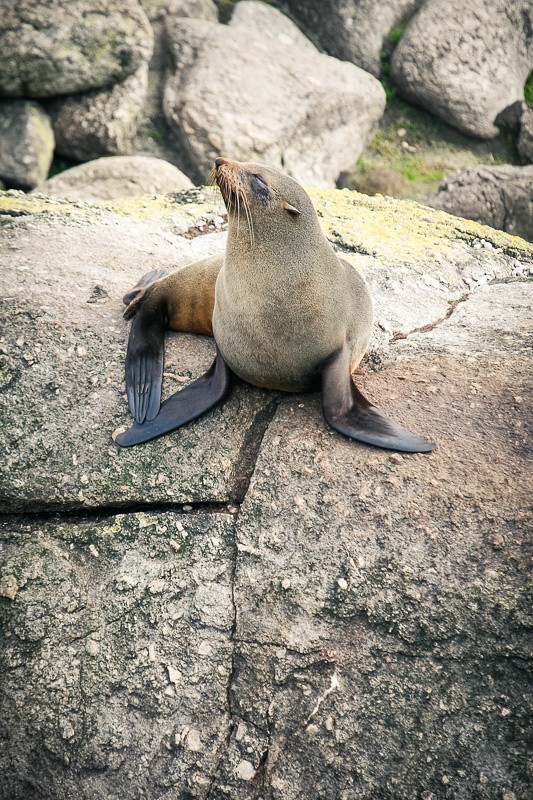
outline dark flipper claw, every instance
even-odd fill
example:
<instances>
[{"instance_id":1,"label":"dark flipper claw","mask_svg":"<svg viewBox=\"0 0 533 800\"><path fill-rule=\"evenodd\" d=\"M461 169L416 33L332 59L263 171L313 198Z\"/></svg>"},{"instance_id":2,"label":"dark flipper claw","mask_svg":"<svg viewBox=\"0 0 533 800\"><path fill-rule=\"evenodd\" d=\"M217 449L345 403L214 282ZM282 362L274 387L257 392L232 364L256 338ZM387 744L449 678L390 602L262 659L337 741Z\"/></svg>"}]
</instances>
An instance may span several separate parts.
<instances>
[{"instance_id":1,"label":"dark flipper claw","mask_svg":"<svg viewBox=\"0 0 533 800\"><path fill-rule=\"evenodd\" d=\"M128 291L123 297L123 304L128 305L136 297L138 296L141 291L156 281L164 277L168 273L164 270L152 270L144 275L131 290Z\"/></svg>"},{"instance_id":2,"label":"dark flipper claw","mask_svg":"<svg viewBox=\"0 0 533 800\"><path fill-rule=\"evenodd\" d=\"M349 367L349 350L345 344L326 364L322 372L323 383L322 398L324 416L329 425L341 433L353 439L387 449L411 453L432 451L436 446L422 437L415 436L401 426L376 407L372 405L356 387L351 377Z\"/></svg>"},{"instance_id":3,"label":"dark flipper claw","mask_svg":"<svg viewBox=\"0 0 533 800\"><path fill-rule=\"evenodd\" d=\"M225 398L230 388L231 373L217 348L217 353L214 361L210 368L205 374L164 401L156 418L142 424L136 423L126 431L116 436L115 441L119 446L126 447L141 443L158 437L177 428L202 415Z\"/></svg>"}]
</instances>

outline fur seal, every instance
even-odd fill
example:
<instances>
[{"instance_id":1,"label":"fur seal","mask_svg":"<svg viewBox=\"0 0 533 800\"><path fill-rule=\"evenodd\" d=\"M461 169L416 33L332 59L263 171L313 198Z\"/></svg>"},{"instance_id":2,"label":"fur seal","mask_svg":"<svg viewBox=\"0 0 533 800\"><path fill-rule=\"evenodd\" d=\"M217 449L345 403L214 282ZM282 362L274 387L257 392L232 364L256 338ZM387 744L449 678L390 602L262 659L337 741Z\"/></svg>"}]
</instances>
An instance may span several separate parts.
<instances>
[{"instance_id":1,"label":"fur seal","mask_svg":"<svg viewBox=\"0 0 533 800\"><path fill-rule=\"evenodd\" d=\"M132 318L126 361L126 384L129 406L136 423L114 439L122 447L147 441L176 428L206 412L228 394L232 373L259 387L287 391L304 391L322 386L322 402L325 419L334 429L358 441L404 452L429 452L435 448L428 440L409 433L372 404L356 388L351 373L356 368L370 343L374 309L368 289L355 267L337 256L323 233L310 198L296 181L271 167L217 158L212 176L221 192L229 214L228 238L225 255L201 260L165 277L151 272L125 296L127 319ZM167 328L215 335L216 359L207 373L160 404L163 367L164 333Z\"/></svg>"}]
</instances>

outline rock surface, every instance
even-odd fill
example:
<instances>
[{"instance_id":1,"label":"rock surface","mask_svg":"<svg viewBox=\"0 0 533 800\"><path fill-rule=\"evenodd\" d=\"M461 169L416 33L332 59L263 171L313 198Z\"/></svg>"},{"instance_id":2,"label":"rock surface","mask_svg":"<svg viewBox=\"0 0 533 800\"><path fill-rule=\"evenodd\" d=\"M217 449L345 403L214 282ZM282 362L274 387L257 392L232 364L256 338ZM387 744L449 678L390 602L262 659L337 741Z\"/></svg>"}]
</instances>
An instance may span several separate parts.
<instances>
[{"instance_id":1,"label":"rock surface","mask_svg":"<svg viewBox=\"0 0 533 800\"><path fill-rule=\"evenodd\" d=\"M17 100L0 102L0 177L7 183L17 188L31 189L43 181L48 175L54 152L54 136L49 117L40 105L32 101Z\"/></svg>"},{"instance_id":2,"label":"rock surface","mask_svg":"<svg viewBox=\"0 0 533 800\"><path fill-rule=\"evenodd\" d=\"M164 194L182 191L193 187L191 181L174 166L160 159L143 156L118 156L98 159L64 171L45 182L38 190L41 194L73 200L102 200L148 194Z\"/></svg>"},{"instance_id":3,"label":"rock surface","mask_svg":"<svg viewBox=\"0 0 533 800\"><path fill-rule=\"evenodd\" d=\"M71 94L105 86L124 79L150 60L153 44L153 35L147 18L137 0L42 0L38 3L27 0L8 0L2 4L2 16L0 20L0 96L44 98L62 94Z\"/></svg>"},{"instance_id":4,"label":"rock surface","mask_svg":"<svg viewBox=\"0 0 533 800\"><path fill-rule=\"evenodd\" d=\"M254 32L254 33L271 39L285 45L293 45L299 48L303 48L316 53L317 49L312 43L289 18L276 9L257 0L242 0L236 6L230 21L231 26Z\"/></svg>"},{"instance_id":5,"label":"rock surface","mask_svg":"<svg viewBox=\"0 0 533 800\"><path fill-rule=\"evenodd\" d=\"M169 20L168 30L175 70L166 83L164 105L166 117L179 136L199 178L205 181L215 157L221 153L245 161L259 161L280 168L301 182L317 186L333 186L339 173L355 161L378 123L384 109L385 97L381 84L371 76L354 66L305 49L283 44L239 27L217 25L201 20Z\"/></svg>"},{"instance_id":6,"label":"rock surface","mask_svg":"<svg viewBox=\"0 0 533 800\"><path fill-rule=\"evenodd\" d=\"M518 151L523 164L533 164L533 107L526 107L525 106L522 111L520 123L520 129L517 145Z\"/></svg>"},{"instance_id":7,"label":"rock surface","mask_svg":"<svg viewBox=\"0 0 533 800\"><path fill-rule=\"evenodd\" d=\"M342 60L350 61L377 77L381 75L381 55L386 37L396 25L412 15L424 0L389 0L385 3L368 0L285 0L284 5L308 34L329 54Z\"/></svg>"},{"instance_id":8,"label":"rock surface","mask_svg":"<svg viewBox=\"0 0 533 800\"><path fill-rule=\"evenodd\" d=\"M490 138L499 134L494 122L497 116L514 103L523 99L523 88L533 64L533 10L529 0L517 0L513 4L503 0L427 0L411 22L392 56L391 68L393 80L399 91L405 98L424 107L442 119L465 133L482 138Z\"/></svg>"},{"instance_id":9,"label":"rock surface","mask_svg":"<svg viewBox=\"0 0 533 800\"><path fill-rule=\"evenodd\" d=\"M150 20L153 21L168 14L181 17L201 18L210 20L214 22L218 21L218 14L216 6L213 0L140 0L140 3Z\"/></svg>"},{"instance_id":10,"label":"rock surface","mask_svg":"<svg viewBox=\"0 0 533 800\"><path fill-rule=\"evenodd\" d=\"M150 798L265 800L401 797L527 797L528 652L527 543L529 488L531 282L533 247L506 234L409 203L329 191L311 192L325 230L343 254L364 272L376 300L376 333L368 361L380 369L357 378L365 392L406 425L436 441L438 449L428 456L406 456L362 446L341 437L323 423L318 395L283 395L238 385L224 406L169 436L132 450L115 449L109 434L128 417L121 383L127 327L121 317L120 295L147 269L175 266L223 247L223 233L192 237L203 227L219 226L219 208L196 190L179 196L91 206L11 193L0 194L1 365L0 618L4 634L0 641L0 800L114 800ZM166 390L204 369L213 355L210 340L178 334L167 344Z\"/></svg>"},{"instance_id":11,"label":"rock surface","mask_svg":"<svg viewBox=\"0 0 533 800\"><path fill-rule=\"evenodd\" d=\"M490 167L481 167L455 173L443 181L436 196L428 200L427 204L438 209L483 223L533 241L533 165L521 167L506 166Z\"/></svg>"},{"instance_id":12,"label":"rock surface","mask_svg":"<svg viewBox=\"0 0 533 800\"><path fill-rule=\"evenodd\" d=\"M56 101L51 105L50 110L56 141L57 152L63 156L76 161L87 161L108 155L127 155L133 151L138 128L144 114L148 85L148 65L143 65L138 71L113 87L102 91L96 90L92 92Z\"/></svg>"}]
</instances>

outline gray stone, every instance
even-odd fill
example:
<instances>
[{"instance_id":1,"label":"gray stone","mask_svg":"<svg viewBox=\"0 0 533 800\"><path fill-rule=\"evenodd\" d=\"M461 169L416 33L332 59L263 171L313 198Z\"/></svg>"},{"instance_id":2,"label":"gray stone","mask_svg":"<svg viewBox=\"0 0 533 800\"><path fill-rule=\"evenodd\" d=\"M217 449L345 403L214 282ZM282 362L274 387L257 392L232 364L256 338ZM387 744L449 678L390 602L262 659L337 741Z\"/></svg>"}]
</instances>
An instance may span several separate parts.
<instances>
[{"instance_id":1,"label":"gray stone","mask_svg":"<svg viewBox=\"0 0 533 800\"><path fill-rule=\"evenodd\" d=\"M462 217L469 218L532 241L533 237L533 166L518 167L506 165L497 167L480 167L455 173L444 180L436 196L426 201L428 205Z\"/></svg>"},{"instance_id":2,"label":"gray stone","mask_svg":"<svg viewBox=\"0 0 533 800\"><path fill-rule=\"evenodd\" d=\"M533 107L525 106L521 114L520 129L517 145L518 151L523 164L529 164L533 163Z\"/></svg>"},{"instance_id":3,"label":"gray stone","mask_svg":"<svg viewBox=\"0 0 533 800\"><path fill-rule=\"evenodd\" d=\"M317 52L317 48L312 43L289 18L276 9L258 0L242 0L236 6L230 21L231 26L250 31L288 46L293 46L306 49L311 52Z\"/></svg>"},{"instance_id":4,"label":"gray stone","mask_svg":"<svg viewBox=\"0 0 533 800\"><path fill-rule=\"evenodd\" d=\"M2 566L17 572L20 588L16 601L0 598L0 617L11 629L0 648L4 674L0 704L0 731L18 744L0 761L0 797L28 798L30 785L41 798L132 798L142 796L159 797L174 787L203 792L215 770L228 729L227 686L231 671L232 650L231 557L233 519L228 515L202 515L137 513L106 518L101 524L43 524L37 534L31 526L1 526ZM228 618L203 620L195 611L201 593L228 597Z\"/></svg>"},{"instance_id":5,"label":"gray stone","mask_svg":"<svg viewBox=\"0 0 533 800\"><path fill-rule=\"evenodd\" d=\"M138 71L113 87L102 91L96 90L83 95L77 95L53 102L49 109L56 139L56 147L59 154L75 161L87 161L107 155L127 155L133 151L137 130L143 116L147 94L148 78L148 67L144 64Z\"/></svg>"},{"instance_id":6,"label":"gray stone","mask_svg":"<svg viewBox=\"0 0 533 800\"><path fill-rule=\"evenodd\" d=\"M140 3L148 17L152 21L167 15L206 19L214 22L218 22L218 14L216 6L213 0L140 0Z\"/></svg>"},{"instance_id":7,"label":"gray stone","mask_svg":"<svg viewBox=\"0 0 533 800\"><path fill-rule=\"evenodd\" d=\"M388 34L401 22L413 14L424 0L389 0L385 3L372 0L285 0L284 4L295 19L309 35L316 42L329 54L342 60L350 61L377 77L381 75L381 54Z\"/></svg>"},{"instance_id":8,"label":"gray stone","mask_svg":"<svg viewBox=\"0 0 533 800\"><path fill-rule=\"evenodd\" d=\"M0 95L41 98L87 91L123 80L149 61L153 46L153 35L147 18L137 0L44 0L38 3L27 0L7 0L2 5L2 15L0 19Z\"/></svg>"},{"instance_id":9,"label":"gray stone","mask_svg":"<svg viewBox=\"0 0 533 800\"><path fill-rule=\"evenodd\" d=\"M263 162L282 169L303 183L319 186L333 186L339 173L353 164L371 135L384 109L385 95L379 82L353 65L301 48L285 45L238 27L216 25L202 20L179 19L169 22L168 29L175 67L165 86L164 107L167 119L179 137L199 179L205 180L217 155Z\"/></svg>"},{"instance_id":10,"label":"gray stone","mask_svg":"<svg viewBox=\"0 0 533 800\"><path fill-rule=\"evenodd\" d=\"M193 187L191 181L174 166L160 159L143 156L118 156L94 160L87 163L64 171L45 182L38 190L42 194L74 200L101 200L148 194L163 194L182 191Z\"/></svg>"},{"instance_id":11,"label":"gray stone","mask_svg":"<svg viewBox=\"0 0 533 800\"><path fill-rule=\"evenodd\" d=\"M18 188L33 188L46 179L52 161L54 149L54 136L49 117L41 106L33 101L4 101L0 103L0 177L7 183Z\"/></svg>"},{"instance_id":12,"label":"gray stone","mask_svg":"<svg viewBox=\"0 0 533 800\"><path fill-rule=\"evenodd\" d=\"M530 484L528 395L531 391L531 350L533 246L504 233L410 203L337 191L311 191L325 231L347 259L364 271L377 303L376 337L359 384L366 394L405 425L437 442L434 454L407 456L363 446L335 434L322 419L319 394L293 395L236 387L226 404L182 430L129 452L114 449L108 433L128 416L120 387L126 329L120 318L120 295L143 270L186 262L198 242L217 248L220 233L189 239L218 209L196 189L171 198L131 200L95 207L9 192L0 195L2 305L0 390L1 510L18 513L0 521L0 798L7 800L132 800L229 798L247 800L259 793L263 800L476 797L528 797L527 732L532 710L528 689L530 613L527 566ZM166 370L197 373L210 361L203 337L180 336L169 342Z\"/></svg>"},{"instance_id":13,"label":"gray stone","mask_svg":"<svg viewBox=\"0 0 533 800\"><path fill-rule=\"evenodd\" d=\"M403 97L424 107L451 125L468 134L483 138L491 138L499 133L494 122L497 116L514 103L523 99L523 87L533 64L533 11L529 0L517 0L513 4L503 0L427 0L411 22L393 54L391 65L393 80Z\"/></svg>"}]
</instances>

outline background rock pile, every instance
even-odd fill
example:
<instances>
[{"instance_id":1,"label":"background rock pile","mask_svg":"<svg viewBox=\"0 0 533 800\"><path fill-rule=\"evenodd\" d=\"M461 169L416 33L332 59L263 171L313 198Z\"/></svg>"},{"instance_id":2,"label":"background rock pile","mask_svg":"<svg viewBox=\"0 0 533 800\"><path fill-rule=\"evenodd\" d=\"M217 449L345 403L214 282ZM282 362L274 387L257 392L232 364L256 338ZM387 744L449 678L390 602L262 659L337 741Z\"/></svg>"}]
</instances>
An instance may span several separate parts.
<instances>
[{"instance_id":1,"label":"background rock pile","mask_svg":"<svg viewBox=\"0 0 533 800\"><path fill-rule=\"evenodd\" d=\"M8 1L0 19L0 179L7 187L60 192L60 184L45 185L55 156L54 169L109 156L142 155L165 159L196 184L203 184L217 154L276 165L307 185L331 187L355 165L381 122L385 108L384 86L472 137L492 139L504 125L511 129L523 164L532 162L531 110L524 104L524 85L533 66L533 13L529 0L445 0L395 0L386 4L368 0L280 0L272 5L250 0L235 3L209 0L51 0L40 3ZM149 182L138 176L125 191L167 191L165 180L160 186L155 178ZM524 220L523 202L519 199L522 235L532 236L531 191ZM490 223L495 214L476 202L476 218ZM395 182L378 182L377 190L402 192ZM399 29L404 33L389 60L390 43ZM90 182L86 172L68 179L84 186ZM98 174L123 168L111 163L99 165ZM478 202L485 190L473 188L473 197ZM477 181L488 181L488 163ZM136 162L129 161L126 169L136 173ZM139 173L146 173L146 164L139 164Z\"/></svg>"}]
</instances>

